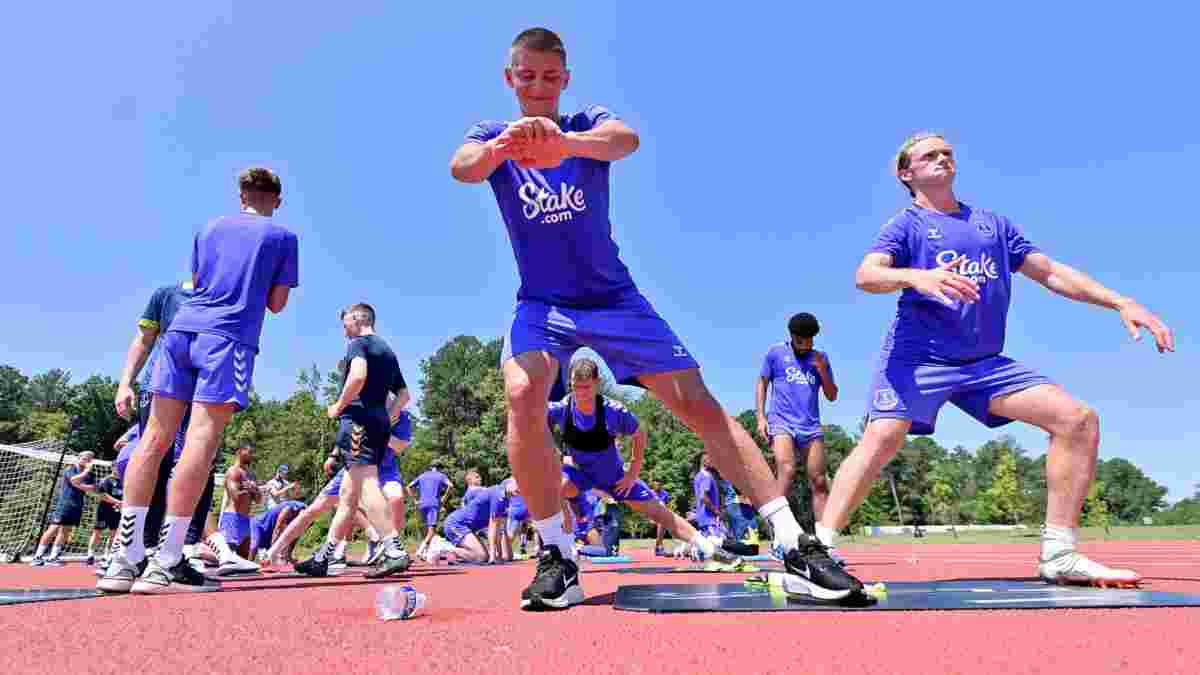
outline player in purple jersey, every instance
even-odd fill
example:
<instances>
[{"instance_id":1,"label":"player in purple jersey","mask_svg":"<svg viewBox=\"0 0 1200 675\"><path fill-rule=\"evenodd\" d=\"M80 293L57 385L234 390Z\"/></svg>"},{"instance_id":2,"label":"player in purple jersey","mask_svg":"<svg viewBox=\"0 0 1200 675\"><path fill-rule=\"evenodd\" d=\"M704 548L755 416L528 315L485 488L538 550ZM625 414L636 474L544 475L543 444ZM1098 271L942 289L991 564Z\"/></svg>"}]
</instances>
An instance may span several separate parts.
<instances>
[{"instance_id":1,"label":"player in purple jersey","mask_svg":"<svg viewBox=\"0 0 1200 675\"><path fill-rule=\"evenodd\" d=\"M485 121L474 126L451 160L451 175L460 182L490 182L509 234L521 281L513 321L505 342L502 364L509 410L507 431L509 459L544 544L535 581L525 590L537 606L561 605L568 586L579 583L571 537L562 527L559 466L546 428L547 403L553 391L565 394L565 375L559 368L578 347L590 346L607 362L619 382L645 386L701 438L727 476L758 505L788 550L813 546L796 521L753 440L722 408L703 383L696 360L638 289L620 258L609 218L609 173L613 162L631 155L639 146L639 135L607 108L592 105L574 114L560 115L559 98L570 80L564 44L554 32L536 27L522 32L513 42L503 77L515 95L523 116L512 123Z\"/></svg>"},{"instance_id":2,"label":"player in purple jersey","mask_svg":"<svg viewBox=\"0 0 1200 675\"><path fill-rule=\"evenodd\" d=\"M1008 218L961 203L952 191L956 170L953 148L940 135L922 134L907 139L896 156L896 175L913 197L912 204L886 224L857 270L856 285L870 294L902 291L896 316L886 337L871 392L867 425L860 443L839 467L819 528L819 536L830 541L834 531L845 526L853 509L861 503L882 466L894 456L908 433L932 434L940 408L948 401L991 428L1018 420L1037 426L1051 435L1046 468L1048 492L1046 519L1038 568L1039 575L1048 582L1105 585L1135 585L1141 577L1132 571L1107 568L1075 550L1081 509L1096 466L1100 424L1095 411L1034 371L1002 355L1013 273L1023 273L1058 295L1115 310L1134 340L1143 327L1153 335L1159 352L1175 351L1172 333L1154 314L1082 273L1039 252Z\"/></svg>"},{"instance_id":3,"label":"player in purple jersey","mask_svg":"<svg viewBox=\"0 0 1200 675\"><path fill-rule=\"evenodd\" d=\"M509 478L499 484L476 491L464 505L449 514L443 524L443 532L447 541L453 546L452 553L461 559L473 562L495 562L503 559L504 540L507 536L507 519L510 497L520 493L515 479ZM488 546L484 545L474 533L487 527Z\"/></svg>"},{"instance_id":4,"label":"player in purple jersey","mask_svg":"<svg viewBox=\"0 0 1200 675\"><path fill-rule=\"evenodd\" d=\"M435 460L433 465L410 482L407 487L410 493L413 493L418 502L418 509L425 527L425 535L416 552L417 557L424 556L429 545L435 535L440 512L448 500L451 492L452 485L448 477L440 471Z\"/></svg>"},{"instance_id":5,"label":"player in purple jersey","mask_svg":"<svg viewBox=\"0 0 1200 675\"><path fill-rule=\"evenodd\" d=\"M273 171L253 167L239 174L240 214L217 219L198 229L193 241L192 270L194 293L180 308L162 341L149 388L154 394L149 423L126 472L126 491L121 523L121 549L97 587L107 592L169 593L219 590L219 585L204 578L182 558L189 522L203 491L222 435L234 412L247 406L251 379L265 311L280 312L285 308L291 288L298 285L298 247L296 235L271 220L274 212L281 204L281 183ZM158 548L139 577L138 564L146 557L143 530L157 470L191 403L191 419L182 453L169 485L167 511Z\"/></svg>"},{"instance_id":6,"label":"player in purple jersey","mask_svg":"<svg viewBox=\"0 0 1200 675\"><path fill-rule=\"evenodd\" d=\"M790 318L788 325L790 341L776 344L769 348L756 383L756 406L757 430L762 437L768 440L774 456L778 489L785 494L790 493L795 477L797 451L803 456L810 489L813 515L822 513L827 500L829 487L826 472L825 450L820 419L818 389L830 402L837 401L838 391L827 355L814 349L814 339L819 331L819 322L811 313L799 313ZM769 416L765 409L768 387L771 391Z\"/></svg>"},{"instance_id":7,"label":"player in purple jersey","mask_svg":"<svg viewBox=\"0 0 1200 675\"><path fill-rule=\"evenodd\" d=\"M670 493L663 487L659 481L651 481L650 486L652 491L663 504L670 508ZM664 537L666 530L662 525L656 525L655 555L660 556L666 555L666 551L663 548Z\"/></svg>"},{"instance_id":8,"label":"player in purple jersey","mask_svg":"<svg viewBox=\"0 0 1200 675\"><path fill-rule=\"evenodd\" d=\"M644 460L647 433L638 420L625 406L600 394L599 365L590 358L581 357L572 362L568 371L573 392L562 401L550 404L548 411L549 424L562 429L564 455L570 455L571 462L563 464L562 495L568 499L595 489L607 494L654 522L670 530L677 540L689 543L693 557L714 560L722 564L737 565L741 560L725 552L695 529L684 519L667 508L639 477ZM629 437L631 458L628 470L614 442L620 437Z\"/></svg>"}]
</instances>

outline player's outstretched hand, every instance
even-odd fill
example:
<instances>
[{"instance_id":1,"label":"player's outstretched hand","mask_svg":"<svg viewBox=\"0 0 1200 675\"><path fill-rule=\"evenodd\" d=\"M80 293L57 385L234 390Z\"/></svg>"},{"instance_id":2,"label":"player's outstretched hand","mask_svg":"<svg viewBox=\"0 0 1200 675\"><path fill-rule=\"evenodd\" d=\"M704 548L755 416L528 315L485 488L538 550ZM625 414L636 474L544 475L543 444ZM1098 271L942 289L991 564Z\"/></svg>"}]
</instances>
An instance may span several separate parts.
<instances>
[{"instance_id":1,"label":"player's outstretched hand","mask_svg":"<svg viewBox=\"0 0 1200 675\"><path fill-rule=\"evenodd\" d=\"M932 297L948 305L953 305L955 300L970 304L979 300L979 290L974 281L953 271L957 267L965 260L965 256L960 256L933 269L914 271L912 287L919 292Z\"/></svg>"},{"instance_id":2,"label":"player's outstretched hand","mask_svg":"<svg viewBox=\"0 0 1200 675\"><path fill-rule=\"evenodd\" d=\"M1119 316L1134 340L1141 340L1140 328L1145 328L1154 336L1157 349L1159 353L1175 351L1174 339L1171 330L1154 314L1136 302L1130 302L1120 308Z\"/></svg>"}]
</instances>

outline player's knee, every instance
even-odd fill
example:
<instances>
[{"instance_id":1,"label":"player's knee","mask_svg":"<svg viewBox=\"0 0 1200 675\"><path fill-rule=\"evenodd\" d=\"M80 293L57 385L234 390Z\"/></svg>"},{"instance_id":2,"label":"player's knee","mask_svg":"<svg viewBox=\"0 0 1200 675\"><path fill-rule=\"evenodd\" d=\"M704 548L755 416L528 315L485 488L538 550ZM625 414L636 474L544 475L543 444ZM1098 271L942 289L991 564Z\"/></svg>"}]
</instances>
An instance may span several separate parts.
<instances>
[{"instance_id":1,"label":"player's knee","mask_svg":"<svg viewBox=\"0 0 1200 675\"><path fill-rule=\"evenodd\" d=\"M1072 409L1065 419L1064 424L1064 431L1078 441L1090 445L1098 445L1099 439L1099 416L1095 410L1085 404L1079 404Z\"/></svg>"},{"instance_id":2,"label":"player's knee","mask_svg":"<svg viewBox=\"0 0 1200 675\"><path fill-rule=\"evenodd\" d=\"M810 486L813 493L820 494L828 494L829 490L829 482L827 477L824 472L819 473L809 473L808 480Z\"/></svg>"}]
</instances>

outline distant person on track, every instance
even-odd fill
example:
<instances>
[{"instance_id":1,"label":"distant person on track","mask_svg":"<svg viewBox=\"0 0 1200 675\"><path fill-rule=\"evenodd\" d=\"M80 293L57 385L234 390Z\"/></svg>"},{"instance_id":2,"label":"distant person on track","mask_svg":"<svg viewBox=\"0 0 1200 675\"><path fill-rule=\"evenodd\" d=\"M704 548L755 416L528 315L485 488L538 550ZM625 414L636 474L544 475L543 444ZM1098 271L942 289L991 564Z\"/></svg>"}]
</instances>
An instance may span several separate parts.
<instances>
[{"instance_id":1,"label":"distant person on track","mask_svg":"<svg viewBox=\"0 0 1200 675\"><path fill-rule=\"evenodd\" d=\"M452 485L448 477L440 471L436 463L412 480L407 486L410 493L415 492L417 497L417 508L425 527L425 535L415 554L419 557L424 555L429 544L435 535L441 509L449 499Z\"/></svg>"},{"instance_id":2,"label":"distant person on track","mask_svg":"<svg viewBox=\"0 0 1200 675\"><path fill-rule=\"evenodd\" d=\"M89 541L86 565L95 565L97 548L102 552L101 569L107 559L107 553L105 553L115 540L116 532L119 526L121 501L123 493L120 477L111 473L96 486L95 494L97 501L92 533ZM104 547L99 547L105 532L109 532L109 540Z\"/></svg>"},{"instance_id":3,"label":"distant person on track","mask_svg":"<svg viewBox=\"0 0 1200 675\"><path fill-rule=\"evenodd\" d=\"M220 563L216 575L223 576L254 573L259 571L259 566L251 560L251 524L250 513L252 506L263 499L251 468L254 450L253 443L243 442L237 450L234 463L225 472L223 501L218 528L235 556L223 555L219 556Z\"/></svg>"},{"instance_id":4,"label":"distant person on track","mask_svg":"<svg viewBox=\"0 0 1200 675\"><path fill-rule=\"evenodd\" d=\"M95 478L93 470L94 452L85 450L77 457L76 462L64 469L58 488L58 495L55 507L49 517L50 524L41 537L30 566L62 566L61 553L63 548L69 544L74 528L78 526L82 519L85 494L95 492Z\"/></svg>"},{"instance_id":5,"label":"distant person on track","mask_svg":"<svg viewBox=\"0 0 1200 675\"><path fill-rule=\"evenodd\" d=\"M787 326L790 339L771 346L766 353L755 388L757 428L759 434L768 441L775 460L777 489L786 495L791 493L796 475L797 455L802 459L810 490L812 511L817 514L822 513L828 497L829 485L826 469L826 454L820 417L819 400L822 393L829 402L837 401L839 392L828 356L814 348L814 339L821 329L815 315L803 311L791 317ZM768 388L770 392L769 414L766 407ZM738 516L738 525L744 520Z\"/></svg>"},{"instance_id":6,"label":"distant person on track","mask_svg":"<svg viewBox=\"0 0 1200 675\"><path fill-rule=\"evenodd\" d=\"M355 303L343 310L340 317L347 345L342 385L337 399L327 410L328 417L338 420L339 428L335 445L340 449L345 470L338 505L331 524L327 540L310 558L295 565L295 570L308 576L327 576L329 563L340 543L348 540L353 530L355 516L361 504L378 533L388 533L383 542L384 552L376 566L365 575L372 579L406 571L411 562L391 521L390 507L382 488L381 468L387 461L395 463L395 455L390 446L391 428L408 401L407 385L394 352L375 331L376 315L374 308L365 303Z\"/></svg>"},{"instance_id":7,"label":"distant person on track","mask_svg":"<svg viewBox=\"0 0 1200 675\"><path fill-rule=\"evenodd\" d=\"M454 547L452 551L457 558L472 562L496 562L504 559L502 541L507 535L507 520L510 498L519 492L517 482L510 478L498 485L487 487L473 493L466 504L448 515L443 524L443 536ZM475 532L487 528L488 547L484 546Z\"/></svg>"},{"instance_id":8,"label":"distant person on track","mask_svg":"<svg viewBox=\"0 0 1200 675\"><path fill-rule=\"evenodd\" d=\"M913 201L883 227L856 272L856 286L869 294L901 291L896 317L889 330L870 391L868 420L861 441L839 467L825 510L817 523L818 535L828 546L868 493L883 466L898 452L908 434L932 434L941 407L948 401L992 429L1018 419L1042 429L1051 436L1046 465L1048 494L1045 526L1037 568L1040 577L1050 583L1133 586L1141 579L1135 571L1109 568L1080 553L1076 547L1082 506L1095 472L1100 435L1098 413L1043 376L1002 354L1014 273L1021 272L1057 295L1114 310L1130 335L1139 340L1141 328L1150 331L1160 352L1175 351L1172 333L1160 319L1133 299L1119 295L1085 274L1041 253L1009 218L959 202L953 189L957 166L952 146L938 134L918 134L907 139L896 154L895 173ZM841 588L860 587L860 581L843 572Z\"/></svg>"},{"instance_id":9,"label":"distant person on track","mask_svg":"<svg viewBox=\"0 0 1200 675\"><path fill-rule=\"evenodd\" d=\"M550 404L548 410L549 425L562 429L563 454L572 460L562 465L562 494L567 499L595 488L657 524L669 529L678 540L690 543L699 557L736 565L738 557L720 550L713 542L703 537L684 519L668 509L639 477L644 458L647 435L636 417L623 404L600 394L599 365L588 357L580 357L570 364L569 374L572 393L561 401ZM593 521L601 535L601 546L616 549L611 518L602 517ZM628 471L616 446L617 439L623 436L630 437L631 457ZM606 505L602 503L600 514L607 514Z\"/></svg>"}]
</instances>

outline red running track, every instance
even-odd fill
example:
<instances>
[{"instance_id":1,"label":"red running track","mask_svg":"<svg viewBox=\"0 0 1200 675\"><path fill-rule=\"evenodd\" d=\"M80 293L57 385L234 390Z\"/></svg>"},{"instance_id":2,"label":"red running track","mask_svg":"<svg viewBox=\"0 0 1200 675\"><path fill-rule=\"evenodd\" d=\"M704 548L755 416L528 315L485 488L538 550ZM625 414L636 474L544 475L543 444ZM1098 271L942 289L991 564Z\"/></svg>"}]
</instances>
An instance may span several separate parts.
<instances>
[{"instance_id":1,"label":"red running track","mask_svg":"<svg viewBox=\"0 0 1200 675\"><path fill-rule=\"evenodd\" d=\"M607 566L585 564L582 577L589 604L558 613L525 613L516 608L520 591L533 575L532 562L497 567L413 568L409 581L431 599L427 612L414 620L383 622L374 617L374 595L385 582L370 582L357 575L327 579L261 579L227 582L222 593L157 597L128 596L0 606L0 672L237 673L523 672L720 673L825 672L844 673L1178 673L1200 673L1200 609L975 610L965 611L657 615L614 611L609 604L619 584L710 583L738 576L705 574L637 575L606 573ZM901 581L1032 575L1037 545L892 545L843 548L855 572L865 580ZM1083 550L1110 564L1128 565L1142 572L1150 589L1200 593L1200 544L1176 542L1085 543ZM61 568L0 567L0 587L82 587L94 584L92 570L77 564ZM641 551L634 553L642 565L665 565Z\"/></svg>"}]
</instances>

